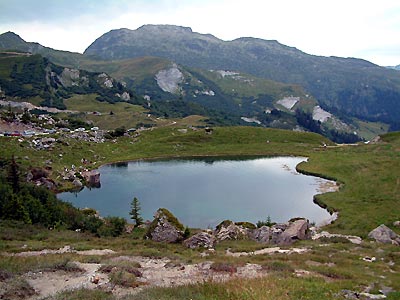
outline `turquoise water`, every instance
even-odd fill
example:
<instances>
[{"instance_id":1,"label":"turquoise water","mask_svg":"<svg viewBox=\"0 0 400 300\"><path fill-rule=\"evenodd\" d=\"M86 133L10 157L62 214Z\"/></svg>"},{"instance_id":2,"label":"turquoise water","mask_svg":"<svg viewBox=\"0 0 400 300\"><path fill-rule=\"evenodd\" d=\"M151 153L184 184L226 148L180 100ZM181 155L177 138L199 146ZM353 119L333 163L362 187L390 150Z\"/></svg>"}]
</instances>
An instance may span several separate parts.
<instances>
[{"instance_id":1,"label":"turquoise water","mask_svg":"<svg viewBox=\"0 0 400 300\"><path fill-rule=\"evenodd\" d=\"M139 199L141 206L141 214L144 219L152 220L155 211L161 207L169 209L183 224L191 227L212 228L221 221L228 219L235 221L247 221L255 223L260 220L264 220L269 216L274 222L284 222L294 217L305 217L317 223L330 217L328 212L313 203L313 197L324 180L315 177L302 175L295 171L295 166L306 158L294 157L278 157L276 158L236 159L195 159L156 161L141 161L110 165L101 167L101 188L85 188L78 193L62 193L57 196L61 199L70 202L79 208L91 207L99 211L102 216L118 216L129 219L130 203L135 196Z\"/></svg>"}]
</instances>

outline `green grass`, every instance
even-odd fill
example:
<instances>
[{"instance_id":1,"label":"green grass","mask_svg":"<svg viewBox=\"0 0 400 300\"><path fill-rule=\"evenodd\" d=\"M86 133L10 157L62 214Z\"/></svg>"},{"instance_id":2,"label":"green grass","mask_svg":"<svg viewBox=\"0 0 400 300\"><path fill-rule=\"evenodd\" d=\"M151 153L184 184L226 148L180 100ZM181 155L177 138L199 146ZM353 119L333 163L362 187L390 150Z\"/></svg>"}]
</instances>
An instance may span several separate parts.
<instances>
[{"instance_id":1,"label":"green grass","mask_svg":"<svg viewBox=\"0 0 400 300\"><path fill-rule=\"evenodd\" d=\"M117 299L109 292L102 291L100 290L81 289L77 290L69 291L62 292L56 295L47 297L43 300L83 300L81 299L90 300L112 300Z\"/></svg>"},{"instance_id":2,"label":"green grass","mask_svg":"<svg viewBox=\"0 0 400 300\"><path fill-rule=\"evenodd\" d=\"M291 276L270 276L257 279L234 279L224 283L211 282L172 288L157 288L147 289L140 293L134 296L126 297L125 299L134 300L139 299L143 300L152 299L168 300L177 299L209 300L213 299L218 300L238 300L249 299L256 300L261 299L265 300L272 299L276 300L301 299L341 299L338 294L342 286L336 283L327 283L319 278L298 278Z\"/></svg>"},{"instance_id":3,"label":"green grass","mask_svg":"<svg viewBox=\"0 0 400 300\"><path fill-rule=\"evenodd\" d=\"M356 123L358 127L357 131L358 135L362 137L367 140L371 140L378 135L384 134L385 133L389 130L389 126L386 124L378 122L357 121L356 122Z\"/></svg>"}]
</instances>

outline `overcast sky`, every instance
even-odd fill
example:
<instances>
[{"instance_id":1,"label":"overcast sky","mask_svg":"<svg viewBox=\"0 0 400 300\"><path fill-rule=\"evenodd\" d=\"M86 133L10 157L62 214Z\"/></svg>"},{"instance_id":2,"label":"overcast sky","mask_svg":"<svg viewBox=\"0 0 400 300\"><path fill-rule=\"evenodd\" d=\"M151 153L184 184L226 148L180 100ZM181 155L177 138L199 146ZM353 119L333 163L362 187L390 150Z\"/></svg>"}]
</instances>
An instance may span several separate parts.
<instances>
[{"instance_id":1,"label":"overcast sky","mask_svg":"<svg viewBox=\"0 0 400 300\"><path fill-rule=\"evenodd\" d=\"M248 36L271 40L277 40L283 44L295 47L309 54L362 58L383 66L400 64L400 0L240 0L107 0L0 0L0 32L13 31L29 42L37 42L48 47L82 53L96 38L113 29L124 28L135 29L145 24L168 24L186 26L200 33L210 33L223 40L230 40L244 36Z\"/></svg>"}]
</instances>

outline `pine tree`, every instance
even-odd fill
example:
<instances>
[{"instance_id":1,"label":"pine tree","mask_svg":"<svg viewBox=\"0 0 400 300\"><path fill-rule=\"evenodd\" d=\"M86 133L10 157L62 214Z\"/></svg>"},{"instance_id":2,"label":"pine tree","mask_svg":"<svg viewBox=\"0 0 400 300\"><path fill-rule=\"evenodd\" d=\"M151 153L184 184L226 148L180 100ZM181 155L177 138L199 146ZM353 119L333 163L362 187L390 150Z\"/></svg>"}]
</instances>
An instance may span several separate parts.
<instances>
[{"instance_id":1,"label":"pine tree","mask_svg":"<svg viewBox=\"0 0 400 300\"><path fill-rule=\"evenodd\" d=\"M131 215L131 219L135 221L135 225L136 227L141 225L142 223L143 225L143 220L141 216L140 215L140 210L141 210L139 201L135 196L133 200L131 203L131 210L129 214Z\"/></svg>"}]
</instances>

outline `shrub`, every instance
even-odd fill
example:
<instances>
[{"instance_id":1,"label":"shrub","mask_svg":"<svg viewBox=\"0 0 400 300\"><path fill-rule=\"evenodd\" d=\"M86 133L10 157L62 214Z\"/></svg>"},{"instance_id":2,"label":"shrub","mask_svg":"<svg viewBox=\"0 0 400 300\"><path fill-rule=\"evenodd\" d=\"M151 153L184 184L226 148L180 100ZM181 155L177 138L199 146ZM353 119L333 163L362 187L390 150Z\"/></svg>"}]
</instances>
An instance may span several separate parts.
<instances>
[{"instance_id":1,"label":"shrub","mask_svg":"<svg viewBox=\"0 0 400 300\"><path fill-rule=\"evenodd\" d=\"M98 228L97 233L98 235L102 237L111 236L116 237L120 235L124 232L126 224L126 220L124 218L116 217L108 217L104 219L104 223Z\"/></svg>"}]
</instances>

